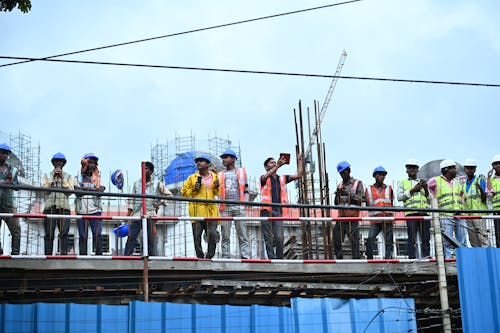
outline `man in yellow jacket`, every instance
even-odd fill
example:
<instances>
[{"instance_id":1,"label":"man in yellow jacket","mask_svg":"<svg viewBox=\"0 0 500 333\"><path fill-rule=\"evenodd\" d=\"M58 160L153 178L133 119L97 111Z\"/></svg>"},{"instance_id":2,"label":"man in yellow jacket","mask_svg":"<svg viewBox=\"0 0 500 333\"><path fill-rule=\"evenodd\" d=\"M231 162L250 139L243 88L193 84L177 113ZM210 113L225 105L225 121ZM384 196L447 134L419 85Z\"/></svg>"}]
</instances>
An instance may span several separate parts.
<instances>
[{"instance_id":1,"label":"man in yellow jacket","mask_svg":"<svg viewBox=\"0 0 500 333\"><path fill-rule=\"evenodd\" d=\"M198 154L194 160L198 170L187 178L181 190L182 196L190 198L213 200L220 195L220 184L216 173L208 169L212 161L209 156L205 154ZM215 254L217 239L217 228L218 220L193 220L192 225L193 237L196 255L199 258L205 258L201 243L203 230L205 230L208 238L208 248L206 258L212 258ZM218 212L217 204L213 203L195 202L189 202L189 215L193 217L218 217Z\"/></svg>"}]
</instances>

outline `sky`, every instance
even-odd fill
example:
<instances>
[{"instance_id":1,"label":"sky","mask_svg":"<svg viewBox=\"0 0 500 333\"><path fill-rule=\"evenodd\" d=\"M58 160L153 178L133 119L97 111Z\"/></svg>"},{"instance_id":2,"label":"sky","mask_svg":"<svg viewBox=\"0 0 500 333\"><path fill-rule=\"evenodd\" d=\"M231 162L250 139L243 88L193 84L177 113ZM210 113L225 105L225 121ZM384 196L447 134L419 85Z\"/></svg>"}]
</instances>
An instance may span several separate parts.
<instances>
[{"instance_id":1,"label":"sky","mask_svg":"<svg viewBox=\"0 0 500 333\"><path fill-rule=\"evenodd\" d=\"M303 109L313 109L315 99L322 105L332 78L299 77L45 62L39 61L0 68L1 132L24 133L40 146L42 173L51 170L50 159L55 152L63 152L67 157L66 171L76 174L83 154L93 152L100 157L100 170L106 176L115 169L127 170L131 180L140 177L139 162L151 159L150 146L193 134L198 138L217 136L230 139L241 148L241 159L249 174L256 177L264 172L263 161L282 152L295 152L295 128L293 111L301 100ZM500 84L500 2L493 0L464 1L460 0L366 0L313 11L63 57L59 59L179 66L334 75L342 50L348 53L341 75L346 76ZM342 160L350 161L353 176L373 184L372 169L382 164L388 171L387 182L391 183L405 177L404 161L412 157L423 163L437 159L449 158L461 163L467 158L477 159L479 173L486 174L491 167L491 156L500 153L498 136L500 87L423 84L339 79L322 125L322 139L326 146L327 171L333 185L340 179L335 166ZM42 1L32 0L32 9L26 15L17 10L0 14L0 56L41 57L152 37L334 3L336 1L200 0L170 1ZM280 168L280 174L295 174L295 168L291 165ZM0 59L0 65L13 60Z\"/></svg>"}]
</instances>

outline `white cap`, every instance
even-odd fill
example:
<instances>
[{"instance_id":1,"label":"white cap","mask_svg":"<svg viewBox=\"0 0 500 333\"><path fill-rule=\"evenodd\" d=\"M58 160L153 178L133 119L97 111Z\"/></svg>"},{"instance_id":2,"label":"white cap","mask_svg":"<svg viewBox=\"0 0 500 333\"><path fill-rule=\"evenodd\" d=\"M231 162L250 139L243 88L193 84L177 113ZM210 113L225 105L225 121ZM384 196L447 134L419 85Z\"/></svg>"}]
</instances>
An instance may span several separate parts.
<instances>
[{"instance_id":1,"label":"white cap","mask_svg":"<svg viewBox=\"0 0 500 333\"><path fill-rule=\"evenodd\" d=\"M492 164L496 162L500 162L500 154L496 154L498 155L494 155L492 159L492 163L491 161Z\"/></svg>"},{"instance_id":2,"label":"white cap","mask_svg":"<svg viewBox=\"0 0 500 333\"><path fill-rule=\"evenodd\" d=\"M406 161L405 166L409 166L408 165L420 167L419 162L414 158L410 158Z\"/></svg>"},{"instance_id":3,"label":"white cap","mask_svg":"<svg viewBox=\"0 0 500 333\"><path fill-rule=\"evenodd\" d=\"M456 168L456 163L452 160L448 159L444 159L444 160L440 162L440 169L443 169L448 167L455 166Z\"/></svg>"},{"instance_id":4,"label":"white cap","mask_svg":"<svg viewBox=\"0 0 500 333\"><path fill-rule=\"evenodd\" d=\"M468 159L465 159L465 161L463 165L464 167L466 166L473 167L477 167L477 164L475 160L470 158L466 158Z\"/></svg>"}]
</instances>

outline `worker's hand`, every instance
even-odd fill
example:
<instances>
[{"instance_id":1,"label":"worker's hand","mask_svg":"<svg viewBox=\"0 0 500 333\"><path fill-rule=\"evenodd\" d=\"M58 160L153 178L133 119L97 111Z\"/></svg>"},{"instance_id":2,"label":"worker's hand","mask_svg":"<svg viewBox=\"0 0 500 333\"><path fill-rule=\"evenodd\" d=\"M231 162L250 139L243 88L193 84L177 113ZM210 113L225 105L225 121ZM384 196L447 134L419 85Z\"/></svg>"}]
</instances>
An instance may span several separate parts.
<instances>
[{"instance_id":1,"label":"worker's hand","mask_svg":"<svg viewBox=\"0 0 500 333\"><path fill-rule=\"evenodd\" d=\"M493 174L494 170L493 169L489 171L487 175L487 178L491 178L491 177Z\"/></svg>"},{"instance_id":2,"label":"worker's hand","mask_svg":"<svg viewBox=\"0 0 500 333\"><path fill-rule=\"evenodd\" d=\"M280 158L277 162L277 166L280 167L285 164L286 164L286 159L284 156Z\"/></svg>"},{"instance_id":3,"label":"worker's hand","mask_svg":"<svg viewBox=\"0 0 500 333\"><path fill-rule=\"evenodd\" d=\"M13 177L11 172L8 172L6 177L4 181L5 184L13 184Z\"/></svg>"},{"instance_id":4,"label":"worker's hand","mask_svg":"<svg viewBox=\"0 0 500 333\"><path fill-rule=\"evenodd\" d=\"M217 179L214 181L214 185L215 189L218 189L220 185L219 179Z\"/></svg>"},{"instance_id":5,"label":"worker's hand","mask_svg":"<svg viewBox=\"0 0 500 333\"><path fill-rule=\"evenodd\" d=\"M132 216L133 214L133 210L129 208L127 214L127 216Z\"/></svg>"}]
</instances>

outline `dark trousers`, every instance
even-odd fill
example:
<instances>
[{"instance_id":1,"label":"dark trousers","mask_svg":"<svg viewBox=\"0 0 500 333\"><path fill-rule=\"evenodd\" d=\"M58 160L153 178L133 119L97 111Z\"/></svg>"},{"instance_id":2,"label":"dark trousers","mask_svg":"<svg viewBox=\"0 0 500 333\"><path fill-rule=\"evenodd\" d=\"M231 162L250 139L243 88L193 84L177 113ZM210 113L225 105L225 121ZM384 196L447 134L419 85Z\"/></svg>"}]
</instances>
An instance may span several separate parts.
<instances>
[{"instance_id":1,"label":"dark trousers","mask_svg":"<svg viewBox=\"0 0 500 333\"><path fill-rule=\"evenodd\" d=\"M59 232L60 245L59 254L64 255L68 254L68 250L69 242L68 237L70 225L70 221L67 219L44 219L44 229L45 233L44 240L44 251L45 255L53 255L53 248L55 229L57 225ZM53 214L70 215L70 210L62 209L61 209L54 206L44 209L43 214Z\"/></svg>"},{"instance_id":2,"label":"dark trousers","mask_svg":"<svg viewBox=\"0 0 500 333\"><path fill-rule=\"evenodd\" d=\"M79 255L87 255L88 226L90 225L91 230L92 234L92 238L95 245L95 255L102 255L103 248L102 231L102 221L95 219L82 219L77 221L77 225L79 234ZM99 212L92 214L87 215L98 216L102 214Z\"/></svg>"},{"instance_id":3,"label":"dark trousers","mask_svg":"<svg viewBox=\"0 0 500 333\"><path fill-rule=\"evenodd\" d=\"M7 217L3 218L5 221L11 234L11 255L19 255L20 251L20 239L21 231L19 222L17 218ZM12 208L7 209L1 208L0 211L6 213L14 213L14 209ZM0 255L4 253L0 241ZM2 221L0 218L0 223Z\"/></svg>"},{"instance_id":4,"label":"dark trousers","mask_svg":"<svg viewBox=\"0 0 500 333\"><path fill-rule=\"evenodd\" d=\"M125 256L129 256L132 255L137 244L137 238L142 228L142 220L133 220L130 225L129 232L125 249ZM154 231L155 226L154 221L147 217L147 231L148 246L148 256L155 256L156 254L155 238Z\"/></svg>"},{"instance_id":5,"label":"dark trousers","mask_svg":"<svg viewBox=\"0 0 500 333\"><path fill-rule=\"evenodd\" d=\"M382 222L377 223L371 224L367 240L366 249L366 253L367 259L373 259L373 249L375 241L377 235L382 231L384 236L385 242L385 254L384 259L391 259L393 252L393 228L392 223Z\"/></svg>"},{"instance_id":6,"label":"dark trousers","mask_svg":"<svg viewBox=\"0 0 500 333\"><path fill-rule=\"evenodd\" d=\"M192 222L192 227L193 237L196 255L199 258L205 258L202 246L202 234L204 230L207 234L208 246L206 258L210 259L214 257L216 248L217 238L217 221L196 221Z\"/></svg>"},{"instance_id":7,"label":"dark trousers","mask_svg":"<svg viewBox=\"0 0 500 333\"><path fill-rule=\"evenodd\" d=\"M267 257L270 259L283 259L284 242L284 238L283 221L261 221L261 233L264 240L266 249ZM260 215L262 217L270 217L269 211L265 210L261 210ZM282 215L274 211L273 211L272 215L274 218Z\"/></svg>"},{"instance_id":8,"label":"dark trousers","mask_svg":"<svg viewBox=\"0 0 500 333\"><path fill-rule=\"evenodd\" d=\"M421 245L421 257L425 258L430 256L430 220L406 220L407 228L407 235L408 233L407 248L408 256L411 260L416 258L416 244L417 234L420 233ZM409 214L406 216L426 216L426 214Z\"/></svg>"},{"instance_id":9,"label":"dark trousers","mask_svg":"<svg viewBox=\"0 0 500 333\"><path fill-rule=\"evenodd\" d=\"M343 259L342 243L346 235L348 236L351 243L352 253L352 259L360 259L359 244L359 222L336 222L333 231L333 238L335 255L337 259Z\"/></svg>"}]
</instances>

